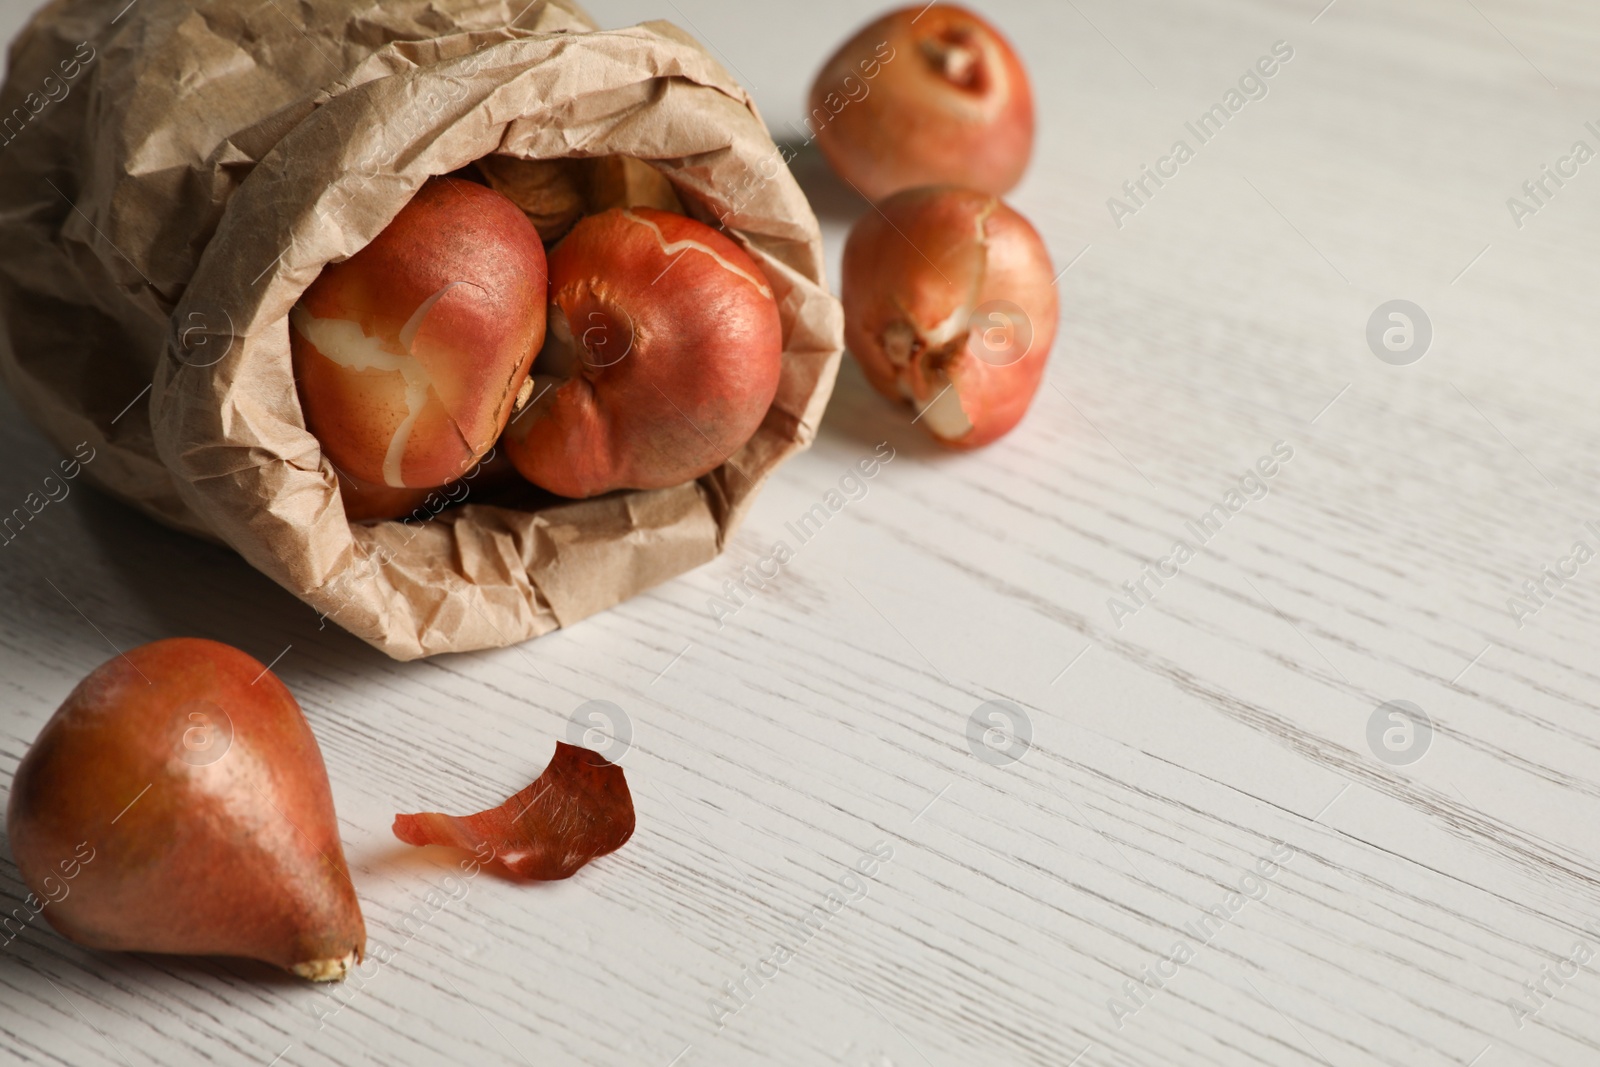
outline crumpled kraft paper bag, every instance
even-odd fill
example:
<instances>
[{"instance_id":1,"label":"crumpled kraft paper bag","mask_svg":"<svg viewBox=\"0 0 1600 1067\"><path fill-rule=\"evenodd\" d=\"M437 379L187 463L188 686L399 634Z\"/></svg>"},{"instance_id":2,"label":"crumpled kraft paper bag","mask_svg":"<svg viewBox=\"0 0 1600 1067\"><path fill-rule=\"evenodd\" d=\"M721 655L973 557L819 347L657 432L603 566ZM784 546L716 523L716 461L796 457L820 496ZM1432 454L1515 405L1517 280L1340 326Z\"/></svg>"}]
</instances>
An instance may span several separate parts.
<instances>
[{"instance_id":1,"label":"crumpled kraft paper bag","mask_svg":"<svg viewBox=\"0 0 1600 1067\"><path fill-rule=\"evenodd\" d=\"M39 12L13 45L0 114L0 368L18 401L63 450L86 440L98 451L85 476L172 527L219 539L327 617L398 659L507 645L573 622L714 558L777 463L811 443L832 387L842 346L841 310L825 288L819 227L747 94L697 42L666 22L603 33L571 1L299 0L295 5L232 0L56 0ZM726 230L755 256L778 296L786 343L780 392L757 435L720 469L690 485L519 510L470 502L425 522L347 523L332 469L304 425L292 377L286 315L325 264L357 252L390 221L428 176L450 172L491 153L533 160L622 155L648 160L669 178L691 214Z\"/></svg>"}]
</instances>

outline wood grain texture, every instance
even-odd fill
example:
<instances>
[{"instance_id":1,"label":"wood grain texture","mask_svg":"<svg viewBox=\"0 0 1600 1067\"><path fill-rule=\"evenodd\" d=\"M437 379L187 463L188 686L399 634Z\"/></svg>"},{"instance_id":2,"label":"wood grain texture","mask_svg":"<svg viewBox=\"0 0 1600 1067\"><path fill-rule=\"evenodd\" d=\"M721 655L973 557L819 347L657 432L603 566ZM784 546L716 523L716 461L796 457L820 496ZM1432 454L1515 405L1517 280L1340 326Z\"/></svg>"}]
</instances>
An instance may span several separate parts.
<instances>
[{"instance_id":1,"label":"wood grain texture","mask_svg":"<svg viewBox=\"0 0 1600 1067\"><path fill-rule=\"evenodd\" d=\"M1063 326L1045 388L1019 431L976 456L938 453L847 366L818 445L780 471L725 559L574 628L517 648L397 666L329 626L225 551L166 532L85 489L45 509L0 556L0 774L4 779L73 682L119 648L177 633L210 635L276 664L318 730L369 929L395 956L339 998L243 962L90 954L37 923L0 953L0 1059L28 1064L534 1064L1146 1065L1591 1064L1600 1053L1600 959L1555 983L1545 977L1580 944L1600 948L1599 816L1600 562L1590 562L1519 626L1505 602L1600 522L1596 286L1600 279L1600 162L1587 164L1518 229L1505 203L1600 121L1600 12L1577 0L1430 2L1217 0L983 4L1016 40L1037 80L1042 141L1015 205L1035 221L1062 267ZM399 810L478 811L532 781L586 700L615 702L633 726L626 766L640 819L632 842L567 883L527 888L482 875L423 923L414 908L455 869L452 855L400 846L387 829ZM604 25L664 16L702 34L753 87L770 123L793 133L811 71L865 15L842 0L768 7L701 0L594 2ZM1255 99L1119 229L1105 205L1278 40L1295 52ZM1294 456L1146 606L1118 626L1106 604L1281 440ZM1397 297L1426 308L1436 336L1424 360L1393 368L1366 349L1372 309ZM1437 731L1420 762L1391 767L1368 748L1368 718L1393 698L1421 706ZM0 507L19 505L58 459L3 400ZM994 767L968 751L968 716L994 698L1026 709L1033 743L1020 762ZM895 458L804 545L786 528L885 440ZM720 627L707 602L783 538L795 553L780 575ZM860 204L805 153L797 162L837 251ZM796 954L735 1013L713 1004L779 943ZM1292 855L1202 939L1193 932L1275 848ZM894 852L835 915L826 895L879 842ZM1183 940L1194 951L1142 1006L1125 992ZM1543 980L1548 1002L1520 1022L1510 1006ZM24 893L8 857L0 870L6 908ZM794 926L819 907L830 917L807 939Z\"/></svg>"}]
</instances>

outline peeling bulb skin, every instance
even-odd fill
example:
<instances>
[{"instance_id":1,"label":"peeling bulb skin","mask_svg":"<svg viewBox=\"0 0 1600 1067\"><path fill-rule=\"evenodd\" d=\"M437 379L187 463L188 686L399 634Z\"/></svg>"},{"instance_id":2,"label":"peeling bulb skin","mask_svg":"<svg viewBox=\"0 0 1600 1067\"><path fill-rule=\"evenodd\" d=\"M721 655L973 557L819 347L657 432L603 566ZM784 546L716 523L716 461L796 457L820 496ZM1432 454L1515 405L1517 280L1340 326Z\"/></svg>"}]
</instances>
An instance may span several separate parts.
<instances>
[{"instance_id":1,"label":"peeling bulb skin","mask_svg":"<svg viewBox=\"0 0 1600 1067\"><path fill-rule=\"evenodd\" d=\"M534 400L510 422L503 440L511 460L526 479L562 497L585 498L620 489L659 489L686 483L721 466L757 431L777 391L783 352L782 326L773 289L752 258L731 239L695 220L665 211L637 207L611 210L583 219L550 254L549 340L534 367Z\"/></svg>"},{"instance_id":2,"label":"peeling bulb skin","mask_svg":"<svg viewBox=\"0 0 1600 1067\"><path fill-rule=\"evenodd\" d=\"M823 67L811 90L807 123L836 173L874 202L913 186L951 183L998 195L1010 191L1020 180L1031 158L1035 127L1033 96L1025 69L1009 43L983 17L955 4L910 5L886 15L857 32Z\"/></svg>"},{"instance_id":3,"label":"peeling bulb skin","mask_svg":"<svg viewBox=\"0 0 1600 1067\"><path fill-rule=\"evenodd\" d=\"M972 432L973 425L962 406L961 398L952 388L941 388L935 395L935 399L919 409L919 418L937 439L948 442L964 442Z\"/></svg>"},{"instance_id":4,"label":"peeling bulb skin","mask_svg":"<svg viewBox=\"0 0 1600 1067\"><path fill-rule=\"evenodd\" d=\"M955 187L930 187L900 192L861 218L850 234L843 257L842 288L847 344L872 385L887 398L910 403L919 425L941 443L956 449L978 448L1009 432L1022 418L1039 387L1057 326L1059 309L1052 266L1041 238L1025 219L992 195Z\"/></svg>"},{"instance_id":5,"label":"peeling bulb skin","mask_svg":"<svg viewBox=\"0 0 1600 1067\"><path fill-rule=\"evenodd\" d=\"M290 314L290 343L305 422L333 463L357 482L399 490L438 486L461 476L491 446L506 423L544 336L547 283L545 254L537 230L519 208L502 194L471 182L431 178L375 239L347 260L327 265Z\"/></svg>"},{"instance_id":6,"label":"peeling bulb skin","mask_svg":"<svg viewBox=\"0 0 1600 1067\"><path fill-rule=\"evenodd\" d=\"M338 980L364 955L365 927L343 853L324 764L308 724L288 689L257 660L225 644L179 637L132 649L97 668L74 689L21 759L12 784L6 827L21 878L44 905L42 915L60 934L85 947L104 950L249 957L315 980Z\"/></svg>"}]
</instances>

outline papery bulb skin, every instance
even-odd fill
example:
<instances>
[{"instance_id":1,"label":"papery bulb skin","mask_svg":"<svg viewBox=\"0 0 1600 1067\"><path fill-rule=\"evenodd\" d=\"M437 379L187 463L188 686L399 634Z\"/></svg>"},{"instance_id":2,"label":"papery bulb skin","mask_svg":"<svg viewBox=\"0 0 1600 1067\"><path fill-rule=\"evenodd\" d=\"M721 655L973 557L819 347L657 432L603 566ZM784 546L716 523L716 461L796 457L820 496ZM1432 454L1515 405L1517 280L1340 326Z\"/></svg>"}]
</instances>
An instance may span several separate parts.
<instances>
[{"instance_id":1,"label":"papery bulb skin","mask_svg":"<svg viewBox=\"0 0 1600 1067\"><path fill-rule=\"evenodd\" d=\"M534 368L532 400L512 420L503 439L509 458L528 481L564 497L585 498L620 489L659 489L690 482L724 464L759 429L779 386L784 341L780 316L772 287L751 256L730 238L695 220L662 210L634 206L584 218L550 254L550 339Z\"/></svg>"},{"instance_id":2,"label":"papery bulb skin","mask_svg":"<svg viewBox=\"0 0 1600 1067\"><path fill-rule=\"evenodd\" d=\"M289 314L290 345L302 410L309 429L335 467L354 480L374 487L427 489L461 478L494 443L508 420L545 333L547 281L544 248L535 226L511 200L485 186L450 178L432 178L368 245L343 262L328 264Z\"/></svg>"},{"instance_id":3,"label":"papery bulb skin","mask_svg":"<svg viewBox=\"0 0 1600 1067\"><path fill-rule=\"evenodd\" d=\"M860 30L824 65L811 90L807 123L834 170L870 200L877 201L904 189L935 184L957 184L1000 196L1017 186L1031 159L1035 128L1033 95L1026 71L1011 45L990 23L963 6L942 4L910 6L887 14Z\"/></svg>"},{"instance_id":4,"label":"papery bulb skin","mask_svg":"<svg viewBox=\"0 0 1600 1067\"><path fill-rule=\"evenodd\" d=\"M842 285L846 343L874 387L885 396L907 402L917 413L917 422L942 444L962 450L983 446L1008 433L1024 416L1041 382L1058 323L1059 307L1049 255L1035 229L1020 215L991 194L955 187L927 187L898 193L861 218L848 238L843 260Z\"/></svg>"}]
</instances>

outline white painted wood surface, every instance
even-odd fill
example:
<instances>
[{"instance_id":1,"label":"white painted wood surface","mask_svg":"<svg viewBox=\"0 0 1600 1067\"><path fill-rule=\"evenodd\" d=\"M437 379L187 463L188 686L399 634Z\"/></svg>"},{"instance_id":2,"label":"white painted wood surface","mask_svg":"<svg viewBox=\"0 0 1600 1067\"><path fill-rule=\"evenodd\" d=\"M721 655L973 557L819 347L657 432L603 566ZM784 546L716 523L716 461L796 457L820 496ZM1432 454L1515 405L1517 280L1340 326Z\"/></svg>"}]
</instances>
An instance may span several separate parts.
<instances>
[{"instance_id":1,"label":"white painted wood surface","mask_svg":"<svg viewBox=\"0 0 1600 1067\"><path fill-rule=\"evenodd\" d=\"M119 648L178 633L209 635L273 660L320 736L371 935L397 951L333 1016L327 993L242 962L91 954L37 924L0 953L0 1061L45 1064L841 1064L1586 1065L1600 1057L1600 957L1552 982L1577 945L1600 946L1599 816L1600 562L1589 562L1519 627L1505 603L1598 522L1600 162L1589 163L1518 229L1505 202L1600 121L1600 11L1579 0L1295 0L1076 0L983 5L1017 41L1034 74L1042 121L1036 165L1012 202L1036 221L1061 266L1064 321L1047 384L1020 430L976 456L937 453L847 365L819 443L779 473L726 558L580 626L515 649L397 666L332 628L224 551L168 532L81 488L0 551L0 774L4 779L73 682ZM454 867L450 856L401 847L388 832L395 811L479 809L532 780L579 703L612 700L630 717L639 830L629 846L561 885L526 887L483 876L409 938L400 921ZM843 0L762 5L696 0L594 0L604 25L665 16L703 35L750 81L770 123L792 131L812 71L864 14ZM896 456L754 602L718 629L707 600L884 439ZM1119 229L1105 203L1280 40L1295 50L1268 87ZM1120 629L1106 604L1281 440L1294 458ZM1371 311L1395 297L1421 304L1436 329L1431 351L1411 367L1380 363L1363 339ZM968 752L968 715L997 697L1027 709L1033 743L1019 763L995 767ZM1368 748L1368 717L1392 698L1420 705L1437 731L1420 762L1391 767ZM5 399L0 505L20 503L58 458ZM894 854L802 948L793 928L880 841ZM719 1028L712 1001L778 944L799 952ZM1191 930L1276 848L1288 859L1203 943ZM856 202L802 159L836 257ZM1172 974L1136 1013L1123 988L1150 967ZM0 896L24 893L7 855ZM1176 970L1163 962L1180 939L1195 950ZM6 0L6 36L26 12Z\"/></svg>"}]
</instances>

